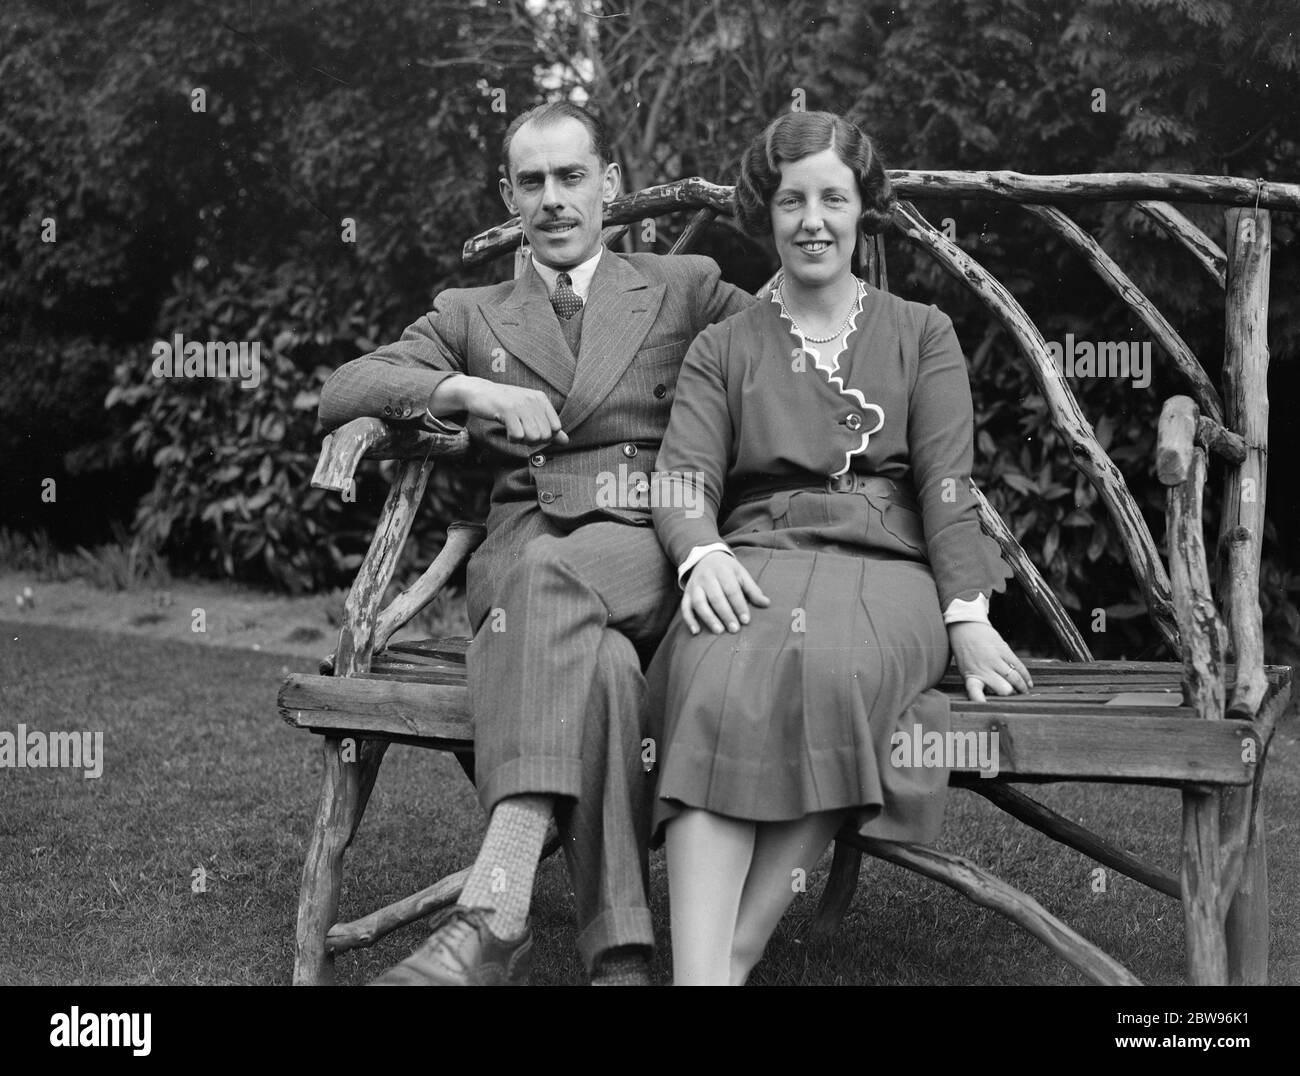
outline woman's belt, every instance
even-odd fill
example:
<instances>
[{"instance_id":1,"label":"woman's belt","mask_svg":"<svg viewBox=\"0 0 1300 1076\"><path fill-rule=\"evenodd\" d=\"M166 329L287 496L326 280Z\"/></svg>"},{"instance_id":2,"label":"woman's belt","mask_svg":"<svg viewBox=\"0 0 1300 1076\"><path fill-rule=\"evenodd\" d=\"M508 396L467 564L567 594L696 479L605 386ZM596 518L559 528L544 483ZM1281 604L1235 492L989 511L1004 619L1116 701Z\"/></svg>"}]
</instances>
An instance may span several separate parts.
<instances>
[{"instance_id":1,"label":"woman's belt","mask_svg":"<svg viewBox=\"0 0 1300 1076\"><path fill-rule=\"evenodd\" d=\"M901 481L851 471L817 482L804 478L779 478L762 476L738 483L725 500L733 506L768 497L779 492L801 491L825 493L864 493L887 498L902 507L919 513L919 506L909 485Z\"/></svg>"}]
</instances>

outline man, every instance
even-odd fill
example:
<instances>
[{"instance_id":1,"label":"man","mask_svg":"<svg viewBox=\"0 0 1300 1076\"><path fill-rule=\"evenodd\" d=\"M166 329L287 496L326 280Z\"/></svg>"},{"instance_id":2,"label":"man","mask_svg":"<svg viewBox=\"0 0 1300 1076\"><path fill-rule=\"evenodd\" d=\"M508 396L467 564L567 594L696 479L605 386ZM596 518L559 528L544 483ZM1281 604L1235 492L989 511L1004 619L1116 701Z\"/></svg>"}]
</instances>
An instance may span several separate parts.
<instances>
[{"instance_id":1,"label":"man","mask_svg":"<svg viewBox=\"0 0 1300 1076\"><path fill-rule=\"evenodd\" d=\"M395 420L465 416L471 436L486 448L495 472L486 537L468 565L467 600L474 638L467 655L468 687L475 720L477 785L490 825L458 905L440 916L428 942L375 982L384 985L484 985L523 981L532 955L527 915L548 820L558 823L575 892L582 956L595 985L645 985L653 939L645 885L649 782L641 763L644 691L640 660L661 638L678 600L676 582L650 524L648 481L668 418L680 361L699 330L742 309L753 298L722 281L709 258L614 254L600 245L603 208L619 191L620 174L599 121L577 105L558 103L538 107L513 121L505 136L502 196L532 249L530 266L518 280L482 288L445 291L396 344L344 365L325 383L319 413L327 429L364 414Z\"/></svg>"}]
</instances>

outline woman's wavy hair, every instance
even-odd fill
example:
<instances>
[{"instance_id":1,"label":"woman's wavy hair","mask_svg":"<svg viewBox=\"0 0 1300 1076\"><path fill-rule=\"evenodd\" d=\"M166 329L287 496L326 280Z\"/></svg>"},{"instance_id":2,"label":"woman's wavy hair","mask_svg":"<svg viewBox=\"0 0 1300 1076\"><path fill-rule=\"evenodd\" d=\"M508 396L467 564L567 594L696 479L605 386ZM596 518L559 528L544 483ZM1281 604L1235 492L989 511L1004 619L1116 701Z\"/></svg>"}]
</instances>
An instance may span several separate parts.
<instances>
[{"instance_id":1,"label":"woman's wavy hair","mask_svg":"<svg viewBox=\"0 0 1300 1076\"><path fill-rule=\"evenodd\" d=\"M838 157L855 175L863 208L859 226L866 235L874 235L885 230L897 201L874 141L855 125L835 114L822 111L788 113L773 121L750 145L742 156L735 189L738 219L746 234L757 236L771 233L770 202L780 183L780 169L782 164L796 161L827 149L834 149Z\"/></svg>"}]
</instances>

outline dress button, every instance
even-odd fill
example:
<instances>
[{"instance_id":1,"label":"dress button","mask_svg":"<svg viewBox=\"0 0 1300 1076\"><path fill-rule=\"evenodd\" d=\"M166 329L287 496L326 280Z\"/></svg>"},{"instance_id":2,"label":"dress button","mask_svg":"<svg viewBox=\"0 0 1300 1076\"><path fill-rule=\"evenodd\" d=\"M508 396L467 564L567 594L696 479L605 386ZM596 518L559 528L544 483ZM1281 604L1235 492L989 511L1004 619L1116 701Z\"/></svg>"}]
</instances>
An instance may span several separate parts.
<instances>
[{"instance_id":1,"label":"dress button","mask_svg":"<svg viewBox=\"0 0 1300 1076\"><path fill-rule=\"evenodd\" d=\"M540 492L539 496L540 503L551 504L555 499L555 494L551 491L548 490Z\"/></svg>"},{"instance_id":2,"label":"dress button","mask_svg":"<svg viewBox=\"0 0 1300 1076\"><path fill-rule=\"evenodd\" d=\"M845 424L850 431L857 431L863 426L862 417L856 413L852 413L845 419Z\"/></svg>"},{"instance_id":3,"label":"dress button","mask_svg":"<svg viewBox=\"0 0 1300 1076\"><path fill-rule=\"evenodd\" d=\"M546 461L546 456L542 453L538 453L531 456L530 459L531 464L536 467L543 467Z\"/></svg>"},{"instance_id":4,"label":"dress button","mask_svg":"<svg viewBox=\"0 0 1300 1076\"><path fill-rule=\"evenodd\" d=\"M629 458L635 457L638 452L637 445L628 443L623 446L622 451L625 456Z\"/></svg>"},{"instance_id":5,"label":"dress button","mask_svg":"<svg viewBox=\"0 0 1300 1076\"><path fill-rule=\"evenodd\" d=\"M656 398L661 399L665 397L667 392L666 386L663 384L657 384L653 390L653 394Z\"/></svg>"}]
</instances>

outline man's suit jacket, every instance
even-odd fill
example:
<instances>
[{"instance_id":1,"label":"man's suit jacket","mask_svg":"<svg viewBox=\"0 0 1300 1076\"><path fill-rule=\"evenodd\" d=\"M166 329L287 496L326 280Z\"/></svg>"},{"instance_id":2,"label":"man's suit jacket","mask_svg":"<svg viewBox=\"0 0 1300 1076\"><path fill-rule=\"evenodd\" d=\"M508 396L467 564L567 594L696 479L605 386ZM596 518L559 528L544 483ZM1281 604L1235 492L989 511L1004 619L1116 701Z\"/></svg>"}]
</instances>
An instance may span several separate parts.
<instances>
[{"instance_id":1,"label":"man's suit jacket","mask_svg":"<svg viewBox=\"0 0 1300 1076\"><path fill-rule=\"evenodd\" d=\"M516 280L480 288L444 290L430 312L408 327L400 340L338 368L322 388L319 418L328 430L361 415L419 423L435 387L456 372L546 392L570 441L562 448L533 448L508 442L502 425L470 417L469 434L484 450L494 474L487 538L474 559L481 563L501 554L513 554L538 533L565 532L591 520L614 519L641 526L650 525L648 490L638 480L651 474L673 401L678 371L687 348L700 330L741 310L754 300L746 292L721 281L715 262L703 256L624 255L605 250L597 266L584 309L579 353L575 359L552 308L544 282L532 266Z\"/></svg>"}]
</instances>

